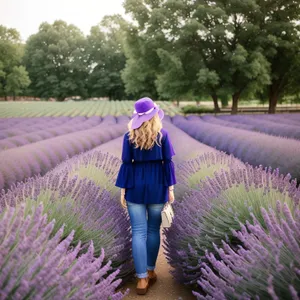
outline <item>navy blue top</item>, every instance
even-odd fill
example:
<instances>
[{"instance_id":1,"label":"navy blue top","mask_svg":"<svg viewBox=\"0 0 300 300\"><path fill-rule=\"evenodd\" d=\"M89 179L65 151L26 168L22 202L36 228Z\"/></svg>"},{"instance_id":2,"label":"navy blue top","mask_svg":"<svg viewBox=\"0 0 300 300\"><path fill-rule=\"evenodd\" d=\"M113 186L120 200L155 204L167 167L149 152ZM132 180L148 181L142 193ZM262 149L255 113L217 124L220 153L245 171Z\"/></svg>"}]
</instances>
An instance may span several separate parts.
<instances>
[{"instance_id":1,"label":"navy blue top","mask_svg":"<svg viewBox=\"0 0 300 300\"><path fill-rule=\"evenodd\" d=\"M160 147L156 144L149 150L137 148L129 141L129 131L124 136L122 154L122 163L120 167L115 186L125 189L125 199L130 202L147 204L160 203L164 203L168 201L168 187L176 184L176 180L174 164L172 157L175 153L167 131L163 128L161 131L163 135Z\"/></svg>"}]
</instances>

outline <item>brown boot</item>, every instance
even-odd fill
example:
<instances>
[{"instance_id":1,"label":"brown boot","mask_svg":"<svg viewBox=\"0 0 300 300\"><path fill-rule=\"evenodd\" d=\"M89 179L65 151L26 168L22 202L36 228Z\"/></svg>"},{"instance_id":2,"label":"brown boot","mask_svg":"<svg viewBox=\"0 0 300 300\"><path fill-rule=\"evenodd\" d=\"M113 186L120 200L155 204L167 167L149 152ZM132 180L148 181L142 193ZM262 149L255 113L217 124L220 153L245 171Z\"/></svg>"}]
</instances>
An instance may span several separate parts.
<instances>
[{"instance_id":1,"label":"brown boot","mask_svg":"<svg viewBox=\"0 0 300 300\"><path fill-rule=\"evenodd\" d=\"M154 270L148 270L149 284L151 285L155 283L157 279L157 276Z\"/></svg>"},{"instance_id":2,"label":"brown boot","mask_svg":"<svg viewBox=\"0 0 300 300\"><path fill-rule=\"evenodd\" d=\"M149 286L149 277L145 277L147 278L138 278L138 280L136 290L137 294L142 295L146 294L148 290Z\"/></svg>"}]
</instances>

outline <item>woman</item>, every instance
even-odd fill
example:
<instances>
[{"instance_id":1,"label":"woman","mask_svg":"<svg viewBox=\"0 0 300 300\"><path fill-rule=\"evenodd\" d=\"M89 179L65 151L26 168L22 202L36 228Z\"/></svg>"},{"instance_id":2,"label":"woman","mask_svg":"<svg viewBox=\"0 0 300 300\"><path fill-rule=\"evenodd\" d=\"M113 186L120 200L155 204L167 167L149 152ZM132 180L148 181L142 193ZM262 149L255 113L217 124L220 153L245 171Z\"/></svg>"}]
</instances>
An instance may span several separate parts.
<instances>
[{"instance_id":1,"label":"woman","mask_svg":"<svg viewBox=\"0 0 300 300\"><path fill-rule=\"evenodd\" d=\"M157 276L154 270L160 246L160 236L161 212L166 202L174 203L174 189L173 185L176 184L174 165L172 158L175 153L167 131L162 128L162 120L164 116L164 112L149 98L143 98L135 102L135 109L134 114L128 125L129 131L124 135L122 155L122 162L115 185L121 188L121 203L124 208L128 208L132 231L132 250L135 268L138 279L136 290L137 294L145 294L150 284L156 282ZM146 219L146 213L147 211L148 219Z\"/></svg>"}]
</instances>

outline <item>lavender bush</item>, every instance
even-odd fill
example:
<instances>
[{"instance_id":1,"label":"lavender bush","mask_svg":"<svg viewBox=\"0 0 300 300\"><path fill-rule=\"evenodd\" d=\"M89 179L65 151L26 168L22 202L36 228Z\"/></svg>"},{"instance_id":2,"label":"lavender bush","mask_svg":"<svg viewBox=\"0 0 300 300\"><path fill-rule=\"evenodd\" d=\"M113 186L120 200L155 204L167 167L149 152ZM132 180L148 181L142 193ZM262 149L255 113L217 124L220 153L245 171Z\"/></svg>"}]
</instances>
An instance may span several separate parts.
<instances>
[{"instance_id":1,"label":"lavender bush","mask_svg":"<svg viewBox=\"0 0 300 300\"><path fill-rule=\"evenodd\" d=\"M69 178L76 176L81 179L86 179L91 180L98 186L104 188L114 194L120 190L114 184L121 164L121 160L117 157L111 154L112 151L110 150L113 146L119 156L121 152L122 137L120 137L102 145L92 150L82 154L77 155L67 160L60 164L51 171L46 174L45 177L49 176L53 176L55 174L67 174Z\"/></svg>"},{"instance_id":2,"label":"lavender bush","mask_svg":"<svg viewBox=\"0 0 300 300\"><path fill-rule=\"evenodd\" d=\"M49 224L47 214L43 214L44 208L42 204L36 205L30 213L26 213L26 202L14 207L7 207L0 216L0 299L51 299L55 300L68 299L122 299L129 293L128 288L124 294L115 291L121 282L121 279L116 280L116 276L119 272L118 268L108 276L107 272L111 269L111 260L104 264L104 249L102 248L98 258L94 257L94 246L92 240L88 246L88 250L82 248L80 240L75 247L70 248L75 234L74 229L66 235L64 233L65 227L64 225L54 232L56 221L52 220Z\"/></svg>"},{"instance_id":3,"label":"lavender bush","mask_svg":"<svg viewBox=\"0 0 300 300\"><path fill-rule=\"evenodd\" d=\"M284 176L279 174L278 170L265 169L261 166L255 168L247 164L242 168L235 166L226 171L222 169L214 174L214 178L208 178L201 184L201 188L192 192L182 200L174 203L174 209L176 212L173 224L171 228L165 229L166 239L165 249L168 261L174 268L173 274L176 279L186 284L195 285L201 276L201 264L206 261L205 250L214 251L213 244L220 247L223 239L232 245L238 245L239 243L232 233L231 229L240 230L240 222L244 224L249 219L252 213L264 228L267 228L260 208L276 207L277 200L286 203L293 213L294 207L299 204L300 192L296 185L296 180L292 180L290 175Z\"/></svg>"},{"instance_id":4,"label":"lavender bush","mask_svg":"<svg viewBox=\"0 0 300 300\"><path fill-rule=\"evenodd\" d=\"M199 141L216 148L227 153L232 154L236 157L255 166L261 165L270 166L273 168L279 168L281 173L286 174L290 173L294 177L300 178L300 160L297 158L300 157L300 141L292 139L282 138L235 128L230 128L214 124L209 124L206 122L200 120L196 121L189 121L181 116L172 117L172 122L177 126Z\"/></svg>"},{"instance_id":5,"label":"lavender bush","mask_svg":"<svg viewBox=\"0 0 300 300\"><path fill-rule=\"evenodd\" d=\"M179 163L185 160L194 158L202 154L212 152L217 152L217 150L202 143L192 138L186 133L182 130L168 121L164 123L164 127L168 132L176 153L176 154L173 158L175 163Z\"/></svg>"},{"instance_id":6,"label":"lavender bush","mask_svg":"<svg viewBox=\"0 0 300 300\"><path fill-rule=\"evenodd\" d=\"M112 119L108 117L100 125L88 130L81 131L64 135L16 148L0 152L0 178L2 178L2 185L0 188L8 188L14 183L22 181L26 178L39 173L43 175L63 161L67 158L89 150L103 143L122 135L126 129L123 123L113 125ZM116 121L114 117L114 124Z\"/></svg>"},{"instance_id":7,"label":"lavender bush","mask_svg":"<svg viewBox=\"0 0 300 300\"><path fill-rule=\"evenodd\" d=\"M206 152L193 159L183 161L177 164L177 175L180 188L179 193L179 200L181 200L184 194L190 193L195 189L202 189L202 183L206 178L215 176L220 170L224 170L229 171L232 167L237 166L243 168L244 164L240 161L231 155L230 156L223 152L214 151L212 152Z\"/></svg>"},{"instance_id":8,"label":"lavender bush","mask_svg":"<svg viewBox=\"0 0 300 300\"><path fill-rule=\"evenodd\" d=\"M52 138L57 136L64 135L75 132L86 130L94 127L98 125L101 121L100 117L91 119L91 118L87 119L85 118L81 121L77 118L72 118L67 122L65 124L54 127L48 124L48 128L43 128L39 130L24 134L18 135L0 140L0 151L9 149L21 146L28 144L46 139ZM46 118L44 127L46 127L49 122Z\"/></svg>"},{"instance_id":9,"label":"lavender bush","mask_svg":"<svg viewBox=\"0 0 300 300\"><path fill-rule=\"evenodd\" d=\"M248 124L239 123L233 122L230 118L226 119L218 118L213 116L207 115L203 116L200 119L206 122L215 124L223 126L230 127L238 128L253 131L257 131L254 125ZM189 119L188 116L187 119Z\"/></svg>"},{"instance_id":10,"label":"lavender bush","mask_svg":"<svg viewBox=\"0 0 300 300\"><path fill-rule=\"evenodd\" d=\"M283 299L299 299L300 285L300 279L299 275L300 265L300 213L299 206L292 212L287 205L277 201L276 210L272 209L267 210L262 207L261 211L267 231L265 229L252 213L252 224L246 221L246 225L240 224L241 230L232 230L232 234L241 242L242 246L238 248L222 241L222 247L220 248L214 245L215 254L207 251L205 255L208 263L204 263L201 269L201 277L198 282L204 293L193 292L197 299L272 299L276 300Z\"/></svg>"},{"instance_id":11,"label":"lavender bush","mask_svg":"<svg viewBox=\"0 0 300 300\"><path fill-rule=\"evenodd\" d=\"M259 118L259 117L264 120L270 121L277 124L280 123L284 124L300 126L300 114L298 113L291 113L287 114L281 113L280 114L272 115L261 115L257 116L255 115L252 117Z\"/></svg>"},{"instance_id":12,"label":"lavender bush","mask_svg":"<svg viewBox=\"0 0 300 300\"><path fill-rule=\"evenodd\" d=\"M26 203L25 208L26 212L42 202L44 207L44 212L47 213L50 219L56 219L56 223L54 227L53 234L55 234L64 223L66 225L63 237L69 235L72 230L75 230L74 237L71 244L75 247L80 240L84 246L92 239L95 249L95 255L100 255L101 248L104 248L106 253L106 259L111 259L113 269L120 268L120 272L119 276L125 279L129 278L134 272L133 264L131 256L131 245L129 232L130 226L129 217L121 206L116 198L104 188L85 178L81 179L76 177L70 178L68 172L63 172L57 174L51 173L44 177L31 178L24 183L20 183L6 193L3 190L0 199L0 206L2 211L8 205L13 207L22 202Z\"/></svg>"},{"instance_id":13,"label":"lavender bush","mask_svg":"<svg viewBox=\"0 0 300 300\"><path fill-rule=\"evenodd\" d=\"M0 121L0 130L13 129L17 129L24 130L24 127L30 127L35 125L36 127L37 128L38 128L45 118L49 121L55 119L52 117L34 118L20 117L21 118L16 117L12 117L10 118L1 118ZM67 118L68 120L68 117L64 117L62 118ZM58 120L62 120L64 119L60 119Z\"/></svg>"},{"instance_id":14,"label":"lavender bush","mask_svg":"<svg viewBox=\"0 0 300 300\"><path fill-rule=\"evenodd\" d=\"M46 129L52 128L60 125L63 126L70 122L71 118L67 117L57 117L59 118L51 117L42 117L40 118L14 118L0 119L0 140L15 136L21 135L29 133L36 131L40 131Z\"/></svg>"},{"instance_id":15,"label":"lavender bush","mask_svg":"<svg viewBox=\"0 0 300 300\"><path fill-rule=\"evenodd\" d=\"M253 126L252 130L265 133L271 135L292 138L300 140L300 127L295 125L287 124L280 122L281 118L277 118L277 123L271 122L262 117L259 118L254 116L243 115L241 116L219 116L218 119L229 121L232 123L241 124L241 129L243 125Z\"/></svg>"}]
</instances>

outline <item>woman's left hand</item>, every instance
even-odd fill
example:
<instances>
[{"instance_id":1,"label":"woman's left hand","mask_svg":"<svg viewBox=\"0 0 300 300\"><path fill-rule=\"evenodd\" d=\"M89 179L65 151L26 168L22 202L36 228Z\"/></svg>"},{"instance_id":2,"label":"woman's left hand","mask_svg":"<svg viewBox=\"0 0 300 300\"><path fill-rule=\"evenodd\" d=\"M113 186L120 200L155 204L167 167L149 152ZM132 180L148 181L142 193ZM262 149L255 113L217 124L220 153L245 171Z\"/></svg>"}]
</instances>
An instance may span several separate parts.
<instances>
[{"instance_id":1,"label":"woman's left hand","mask_svg":"<svg viewBox=\"0 0 300 300\"><path fill-rule=\"evenodd\" d=\"M121 197L120 201L123 208L127 208L127 204L125 198L125 189L123 190L122 188L121 193Z\"/></svg>"}]
</instances>

